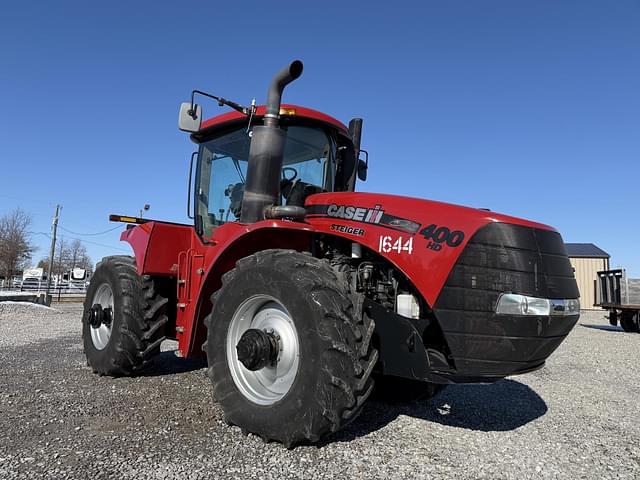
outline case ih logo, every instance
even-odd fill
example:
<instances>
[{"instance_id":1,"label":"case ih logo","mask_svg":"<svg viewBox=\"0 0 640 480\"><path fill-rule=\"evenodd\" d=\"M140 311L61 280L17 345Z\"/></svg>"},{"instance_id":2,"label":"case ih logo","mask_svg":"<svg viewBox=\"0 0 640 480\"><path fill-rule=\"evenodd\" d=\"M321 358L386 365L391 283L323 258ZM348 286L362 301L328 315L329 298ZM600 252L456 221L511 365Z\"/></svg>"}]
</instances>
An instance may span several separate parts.
<instances>
[{"instance_id":1,"label":"case ih logo","mask_svg":"<svg viewBox=\"0 0 640 480\"><path fill-rule=\"evenodd\" d=\"M383 216L384 211L380 205L376 205L376 207L372 209L352 206L345 206L332 204L327 207L327 215L331 217L339 218L361 222L379 224Z\"/></svg>"},{"instance_id":2,"label":"case ih logo","mask_svg":"<svg viewBox=\"0 0 640 480\"><path fill-rule=\"evenodd\" d=\"M350 205L326 204L318 204L306 206L307 216L310 218L336 218L351 221L365 223L408 233L414 234L420 229L420 224L412 220L402 218L386 213L381 204L371 208L359 207Z\"/></svg>"}]
</instances>

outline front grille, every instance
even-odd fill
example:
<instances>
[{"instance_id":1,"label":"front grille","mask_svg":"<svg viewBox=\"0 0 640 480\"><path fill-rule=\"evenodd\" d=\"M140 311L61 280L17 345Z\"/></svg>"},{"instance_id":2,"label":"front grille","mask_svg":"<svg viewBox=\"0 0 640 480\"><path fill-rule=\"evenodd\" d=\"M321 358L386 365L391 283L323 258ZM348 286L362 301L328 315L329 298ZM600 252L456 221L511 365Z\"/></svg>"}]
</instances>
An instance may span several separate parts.
<instances>
[{"instance_id":1,"label":"front grille","mask_svg":"<svg viewBox=\"0 0 640 480\"><path fill-rule=\"evenodd\" d=\"M451 272L435 306L436 309L487 312L493 312L500 293L509 292L544 298L578 298L579 294L572 269L561 236L556 232L502 223L492 223L479 230L471 239Z\"/></svg>"},{"instance_id":2,"label":"front grille","mask_svg":"<svg viewBox=\"0 0 640 480\"><path fill-rule=\"evenodd\" d=\"M556 232L510 224L492 223L479 230L468 243L449 275L433 309L451 352L451 358L459 374L490 376L504 376L539 367L562 341L576 322L577 317L523 316L496 315L495 308L500 293L508 292L543 298L562 299L578 298L579 294L572 269L561 236Z\"/></svg>"}]
</instances>

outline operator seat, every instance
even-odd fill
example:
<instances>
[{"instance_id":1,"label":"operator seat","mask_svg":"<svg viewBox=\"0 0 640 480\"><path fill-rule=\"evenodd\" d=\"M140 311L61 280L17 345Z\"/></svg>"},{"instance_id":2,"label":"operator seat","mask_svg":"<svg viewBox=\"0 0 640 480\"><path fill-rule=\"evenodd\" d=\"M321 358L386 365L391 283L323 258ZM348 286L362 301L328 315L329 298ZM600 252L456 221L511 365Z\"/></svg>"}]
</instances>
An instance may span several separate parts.
<instances>
[{"instance_id":1,"label":"operator seat","mask_svg":"<svg viewBox=\"0 0 640 480\"><path fill-rule=\"evenodd\" d=\"M323 188L297 179L286 193L283 189L283 196L287 199L286 205L304 207L306 198L311 195L324 192Z\"/></svg>"}]
</instances>

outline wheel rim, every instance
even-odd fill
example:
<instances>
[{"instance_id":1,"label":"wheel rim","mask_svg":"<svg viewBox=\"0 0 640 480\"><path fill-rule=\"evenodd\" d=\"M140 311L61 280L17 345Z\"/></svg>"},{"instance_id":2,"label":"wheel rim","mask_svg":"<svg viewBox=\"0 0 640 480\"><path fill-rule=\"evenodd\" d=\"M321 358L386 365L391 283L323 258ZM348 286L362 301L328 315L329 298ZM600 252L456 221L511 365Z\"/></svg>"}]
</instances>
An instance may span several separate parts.
<instances>
[{"instance_id":1,"label":"wheel rim","mask_svg":"<svg viewBox=\"0 0 640 480\"><path fill-rule=\"evenodd\" d=\"M107 345L111 336L113 327L113 318L108 325L102 322L97 328L89 325L93 345L98 350L104 349ZM114 303L112 290L109 284L103 282L97 289L93 297L92 305L100 305L103 309L110 308L113 313L114 309Z\"/></svg>"},{"instance_id":2,"label":"wheel rim","mask_svg":"<svg viewBox=\"0 0 640 480\"><path fill-rule=\"evenodd\" d=\"M256 295L247 299L238 307L231 320L227 334L226 350L227 360L234 383L243 396L254 403L262 405L270 405L282 399L289 391L295 380L299 363L299 344L297 331L292 317L283 305L276 298L266 295ZM243 333L250 329L256 329L272 332L279 337L279 350L276 363L254 371L249 370L239 361L236 348Z\"/></svg>"}]
</instances>

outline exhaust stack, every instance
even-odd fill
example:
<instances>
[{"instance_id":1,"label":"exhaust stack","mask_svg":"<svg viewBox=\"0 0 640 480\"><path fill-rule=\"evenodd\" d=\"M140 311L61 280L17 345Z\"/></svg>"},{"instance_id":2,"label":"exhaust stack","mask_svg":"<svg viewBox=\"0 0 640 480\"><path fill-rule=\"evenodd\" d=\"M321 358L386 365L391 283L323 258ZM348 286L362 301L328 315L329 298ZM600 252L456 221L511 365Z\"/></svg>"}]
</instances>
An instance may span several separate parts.
<instances>
[{"instance_id":1,"label":"exhaust stack","mask_svg":"<svg viewBox=\"0 0 640 480\"><path fill-rule=\"evenodd\" d=\"M279 128L280 108L282 94L285 87L299 77L303 70L303 62L296 60L282 70L272 79L268 92L266 110L264 117L264 125L254 127L251 140L240 222L245 223L254 223L265 218L264 211L266 207L278 204L280 197L280 178L286 138L286 133Z\"/></svg>"}]
</instances>

